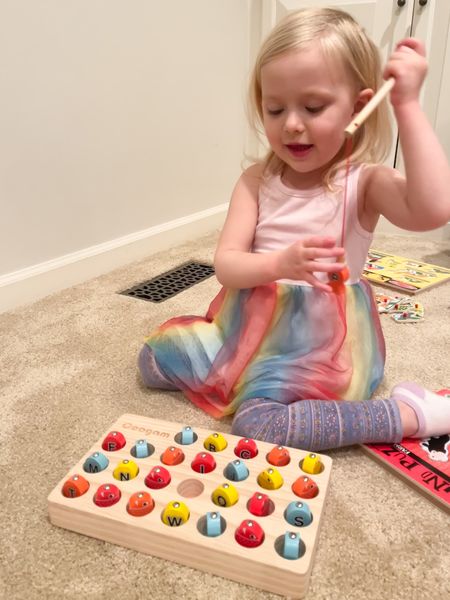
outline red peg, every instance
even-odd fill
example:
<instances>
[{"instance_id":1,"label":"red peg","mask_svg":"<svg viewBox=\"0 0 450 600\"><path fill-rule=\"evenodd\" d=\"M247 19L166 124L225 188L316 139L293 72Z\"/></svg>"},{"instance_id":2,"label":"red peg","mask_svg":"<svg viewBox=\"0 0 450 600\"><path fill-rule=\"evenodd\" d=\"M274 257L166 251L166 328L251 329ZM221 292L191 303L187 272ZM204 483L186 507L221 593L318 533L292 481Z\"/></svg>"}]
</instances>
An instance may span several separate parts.
<instances>
[{"instance_id":1,"label":"red peg","mask_svg":"<svg viewBox=\"0 0 450 600\"><path fill-rule=\"evenodd\" d=\"M300 497L306 499L314 498L319 493L319 489L316 483L310 478L306 476L301 476L296 480L292 486L292 489L295 494Z\"/></svg>"},{"instance_id":2,"label":"red peg","mask_svg":"<svg viewBox=\"0 0 450 600\"><path fill-rule=\"evenodd\" d=\"M145 491L141 491L135 493L131 495L127 506L127 510L130 515L138 517L147 515L152 511L154 507L154 503L153 499L149 493Z\"/></svg>"},{"instance_id":3,"label":"red peg","mask_svg":"<svg viewBox=\"0 0 450 600\"><path fill-rule=\"evenodd\" d=\"M269 463L275 466L286 466L290 461L290 456L289 451L285 448L281 446L275 446L269 453L266 458Z\"/></svg>"},{"instance_id":4,"label":"red peg","mask_svg":"<svg viewBox=\"0 0 450 600\"><path fill-rule=\"evenodd\" d=\"M145 485L151 489L161 489L165 487L170 483L171 479L170 473L164 467L160 466L154 466L151 470L145 479Z\"/></svg>"},{"instance_id":5,"label":"red peg","mask_svg":"<svg viewBox=\"0 0 450 600\"><path fill-rule=\"evenodd\" d=\"M258 453L256 442L252 439L246 438L242 438L237 444L234 450L234 452L239 458L244 459L250 459L255 457Z\"/></svg>"},{"instance_id":6,"label":"red peg","mask_svg":"<svg viewBox=\"0 0 450 600\"><path fill-rule=\"evenodd\" d=\"M184 461L185 456L181 449L177 447L171 446L165 450L161 457L161 461L165 464L171 466L177 465Z\"/></svg>"},{"instance_id":7,"label":"red peg","mask_svg":"<svg viewBox=\"0 0 450 600\"><path fill-rule=\"evenodd\" d=\"M266 516L271 514L275 508L274 504L267 494L255 492L248 502L247 505L249 512L256 516Z\"/></svg>"},{"instance_id":8,"label":"red peg","mask_svg":"<svg viewBox=\"0 0 450 600\"><path fill-rule=\"evenodd\" d=\"M126 442L125 438L122 433L116 431L112 431L107 435L103 441L102 446L103 450L108 451L116 451L121 449L125 446Z\"/></svg>"},{"instance_id":9,"label":"red peg","mask_svg":"<svg viewBox=\"0 0 450 600\"><path fill-rule=\"evenodd\" d=\"M262 544L264 540L265 536L264 532L260 525L256 521L250 520L244 520L235 531L235 538L237 542L241 545L245 547L256 547Z\"/></svg>"},{"instance_id":10,"label":"red peg","mask_svg":"<svg viewBox=\"0 0 450 600\"><path fill-rule=\"evenodd\" d=\"M212 454L205 452L201 452L196 455L191 463L191 466L193 470L199 473L208 473L214 470L216 466L215 460Z\"/></svg>"},{"instance_id":11,"label":"red peg","mask_svg":"<svg viewBox=\"0 0 450 600\"><path fill-rule=\"evenodd\" d=\"M121 494L120 490L116 485L107 483L100 486L97 490L94 496L94 502L97 506L104 507L109 507L115 504L120 500Z\"/></svg>"},{"instance_id":12,"label":"red peg","mask_svg":"<svg viewBox=\"0 0 450 600\"><path fill-rule=\"evenodd\" d=\"M62 490L62 494L66 497L70 498L79 497L88 491L90 486L88 481L81 475L75 474L65 481Z\"/></svg>"}]
</instances>

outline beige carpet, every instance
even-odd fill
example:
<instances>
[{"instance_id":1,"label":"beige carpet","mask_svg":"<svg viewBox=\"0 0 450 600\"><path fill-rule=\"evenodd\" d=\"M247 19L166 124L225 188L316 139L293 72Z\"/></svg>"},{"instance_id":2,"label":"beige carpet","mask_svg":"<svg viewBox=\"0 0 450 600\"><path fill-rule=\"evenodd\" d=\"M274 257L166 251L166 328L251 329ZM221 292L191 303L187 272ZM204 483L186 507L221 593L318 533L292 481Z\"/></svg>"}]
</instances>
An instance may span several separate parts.
<instances>
[{"instance_id":1,"label":"beige carpet","mask_svg":"<svg viewBox=\"0 0 450 600\"><path fill-rule=\"evenodd\" d=\"M212 260L216 235L210 236L149 258L0 316L1 352L1 492L0 595L6 599L162 599L173 598L206 599L217 598L252 600L278 597L230 581L54 527L48 521L46 500L49 492L119 415L129 412L216 429L218 423L186 402L180 394L144 390L137 379L136 358L145 334L162 321L180 314L203 313L219 286L213 277L159 305L119 295L115 293L191 259ZM356 447L330 452L334 460L331 487L308 597L315 600L410 600L422 598L450 598L449 515L367 457ZM385 315L383 319L388 355L385 379L376 396L383 396L394 383L411 377L432 389L450 385L450 283L419 295L427 313L425 320L417 324L398 324ZM407 237L378 237L372 247L450 267L450 245ZM219 428L229 432L230 421L223 421Z\"/></svg>"}]
</instances>

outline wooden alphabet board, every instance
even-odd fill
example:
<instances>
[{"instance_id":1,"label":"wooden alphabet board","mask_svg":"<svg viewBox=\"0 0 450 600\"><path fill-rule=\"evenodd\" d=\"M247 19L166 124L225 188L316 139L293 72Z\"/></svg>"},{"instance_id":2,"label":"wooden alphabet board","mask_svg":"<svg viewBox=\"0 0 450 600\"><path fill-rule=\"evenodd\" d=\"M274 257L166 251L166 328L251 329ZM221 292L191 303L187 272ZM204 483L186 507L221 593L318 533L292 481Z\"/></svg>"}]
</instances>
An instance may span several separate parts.
<instances>
[{"instance_id":1,"label":"wooden alphabet board","mask_svg":"<svg viewBox=\"0 0 450 600\"><path fill-rule=\"evenodd\" d=\"M117 420L57 485L48 498L50 521L57 526L179 563L292 598L302 598L306 593L313 563L333 461L326 456L238 437L233 435L125 413Z\"/></svg>"}]
</instances>

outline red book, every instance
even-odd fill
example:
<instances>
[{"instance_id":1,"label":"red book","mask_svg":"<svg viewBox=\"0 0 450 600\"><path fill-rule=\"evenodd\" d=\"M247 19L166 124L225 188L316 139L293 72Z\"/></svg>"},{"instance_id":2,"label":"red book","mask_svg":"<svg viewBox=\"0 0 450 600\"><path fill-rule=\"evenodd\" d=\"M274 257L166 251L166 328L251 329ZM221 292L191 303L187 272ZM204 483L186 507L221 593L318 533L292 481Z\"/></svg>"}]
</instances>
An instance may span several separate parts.
<instances>
[{"instance_id":1,"label":"red book","mask_svg":"<svg viewBox=\"0 0 450 600\"><path fill-rule=\"evenodd\" d=\"M363 445L362 448L406 480L442 507L450 511L450 433L437 437L432 437L421 439L404 438L401 443L393 444L371 444ZM450 389L442 389L436 393L450 398Z\"/></svg>"}]
</instances>

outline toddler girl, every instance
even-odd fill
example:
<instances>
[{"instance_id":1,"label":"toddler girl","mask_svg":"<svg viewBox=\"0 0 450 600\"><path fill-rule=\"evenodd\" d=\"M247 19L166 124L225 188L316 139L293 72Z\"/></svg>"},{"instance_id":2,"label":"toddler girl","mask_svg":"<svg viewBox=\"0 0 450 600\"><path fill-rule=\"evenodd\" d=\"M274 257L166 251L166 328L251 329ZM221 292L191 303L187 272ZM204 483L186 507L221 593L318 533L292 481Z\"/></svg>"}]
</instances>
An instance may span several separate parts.
<instances>
[{"instance_id":1,"label":"toddler girl","mask_svg":"<svg viewBox=\"0 0 450 600\"><path fill-rule=\"evenodd\" d=\"M440 227L450 219L450 170L445 154L419 105L419 93L427 69L423 45L413 38L401 41L381 73L378 50L350 15L336 9L307 9L290 14L272 31L259 52L253 74L250 93L256 124L263 127L270 149L265 159L245 170L236 185L215 256L216 275L223 287L210 306L205 317L177 317L165 323L149 336L139 356L139 366L146 386L182 390L188 399L215 417L235 413L232 431L238 435L315 451L357 443L397 442L406 436L435 436L450 432L450 401L409 382L395 386L388 400L368 400L384 376L385 348L378 313L368 282L360 277L379 215L412 232ZM382 76L395 78L391 101L398 126L407 177L380 163L390 145L386 102L378 106L353 137L350 163L346 169L344 129L380 87Z\"/></svg>"}]
</instances>

